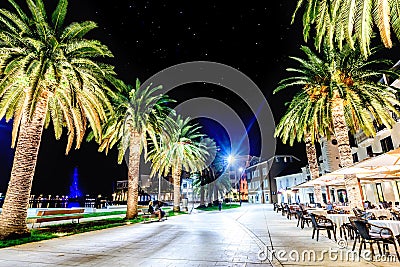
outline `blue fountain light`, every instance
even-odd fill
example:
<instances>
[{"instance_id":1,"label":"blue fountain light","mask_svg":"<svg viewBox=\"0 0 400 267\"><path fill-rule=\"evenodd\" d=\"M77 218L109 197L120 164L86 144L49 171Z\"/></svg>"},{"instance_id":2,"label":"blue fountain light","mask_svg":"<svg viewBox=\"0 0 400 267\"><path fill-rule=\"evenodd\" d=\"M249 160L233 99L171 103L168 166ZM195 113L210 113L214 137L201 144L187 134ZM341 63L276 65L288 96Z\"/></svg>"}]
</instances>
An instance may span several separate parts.
<instances>
[{"instance_id":1,"label":"blue fountain light","mask_svg":"<svg viewBox=\"0 0 400 267\"><path fill-rule=\"evenodd\" d=\"M79 177L78 172L78 168L76 167L75 166L74 171L72 178L72 185L71 183L70 189L69 198L77 198L82 197L82 193L78 187L78 179Z\"/></svg>"}]
</instances>

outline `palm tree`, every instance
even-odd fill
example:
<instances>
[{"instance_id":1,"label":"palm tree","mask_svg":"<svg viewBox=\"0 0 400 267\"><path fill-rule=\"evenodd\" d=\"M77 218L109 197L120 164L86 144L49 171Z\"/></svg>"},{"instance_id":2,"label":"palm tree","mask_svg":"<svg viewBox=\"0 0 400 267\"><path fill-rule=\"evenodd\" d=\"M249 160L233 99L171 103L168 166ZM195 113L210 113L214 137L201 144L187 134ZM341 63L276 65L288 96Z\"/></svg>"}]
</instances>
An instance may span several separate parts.
<instances>
[{"instance_id":1,"label":"palm tree","mask_svg":"<svg viewBox=\"0 0 400 267\"><path fill-rule=\"evenodd\" d=\"M353 1L345 0L298 0L297 6L292 18L293 23L297 12L304 6L303 23L303 35L306 42L310 36L311 25L315 25L315 43L316 47L320 48L324 38L327 37L331 45L336 41L342 46L342 42L345 41L354 49L354 36L361 49L362 53L366 58L370 53L370 45L374 27L378 29L382 42L386 48L392 48L391 31L393 31L398 39L400 39L400 15L399 17L400 3L398 0L389 0L375 1L357 0Z\"/></svg>"},{"instance_id":2,"label":"palm tree","mask_svg":"<svg viewBox=\"0 0 400 267\"><path fill-rule=\"evenodd\" d=\"M311 179L315 179L319 177L319 166L315 146L315 141L321 136L325 136L330 135L331 128L331 124L325 120L328 116L320 116L318 105L319 103L311 100L306 92L302 91L296 94L290 103L286 112L277 125L275 131L275 137L280 137L285 145L289 139L289 143L291 147L296 139L299 142L304 141L306 146L306 153L310 171ZM322 193L320 185L315 185L314 188L316 203L322 203ZM324 112L327 110L323 109L321 110Z\"/></svg>"},{"instance_id":3,"label":"palm tree","mask_svg":"<svg viewBox=\"0 0 400 267\"><path fill-rule=\"evenodd\" d=\"M217 188L222 195L227 192L231 190L231 185L228 174L226 171L226 161L220 153L216 153L212 163L201 171L195 174L195 179L193 183L196 192L200 194L200 206L205 206L205 195L207 192L208 198L208 203L212 204L212 200L213 192L212 187ZM209 150L213 151L213 148L216 148L214 140L213 143L209 142L209 145L205 144L210 148ZM214 198L218 198L216 195Z\"/></svg>"},{"instance_id":4,"label":"palm tree","mask_svg":"<svg viewBox=\"0 0 400 267\"><path fill-rule=\"evenodd\" d=\"M166 105L174 101L164 94L156 94L156 92L162 89L162 86L151 87L151 85L142 88L138 79L135 88L118 79L110 80L118 90L114 92L110 92L110 96L114 109L110 115L107 123L103 128L104 135L99 150L107 153L116 143L118 147L118 163L121 163L127 150L129 149L128 164L128 190L126 219L131 219L137 217L138 213L137 207L139 191L139 172L140 158L143 150L147 158L147 138L156 139L156 135L161 132L161 127L167 116L172 110Z\"/></svg>"},{"instance_id":5,"label":"palm tree","mask_svg":"<svg viewBox=\"0 0 400 267\"><path fill-rule=\"evenodd\" d=\"M274 92L278 92L284 88L302 86L301 92L297 96L307 102L313 103L316 116L317 129L322 125L322 129L328 129L331 124L338 144L341 166L347 167L353 164L348 135L348 130L355 131L362 129L367 136L375 136L374 120L378 124L391 128L395 122L390 113L399 114L395 106L400 104L395 97L396 89L383 84L378 81L383 74L399 77L394 70L376 70L383 64L391 64L386 60L371 60L363 58L360 49L353 50L349 45L345 45L342 49L330 47L326 44L321 55L313 52L310 48L302 46L302 51L307 55L307 60L293 57L300 65L298 69L291 68L286 70L299 74L282 80ZM351 206L361 206L362 202L359 190L354 189L359 187L355 175L350 175L345 177L347 189ZM314 128L313 122L309 122L311 127L307 126L305 130ZM374 55L379 49L373 48L370 55ZM314 132L323 133L327 131L314 129ZM308 120L314 118L305 116Z\"/></svg>"},{"instance_id":6,"label":"palm tree","mask_svg":"<svg viewBox=\"0 0 400 267\"><path fill-rule=\"evenodd\" d=\"M151 176L159 175L166 176L170 173L172 173L174 188L174 205L173 210L177 212L180 211L180 186L182 171L184 170L189 173L201 171L202 169L206 167L207 158L210 154L209 149L201 140L206 136L198 131L202 128L197 124L190 124L191 117L183 118L179 115L173 118L174 123L165 127L164 134L160 135L158 141L153 143L154 149L150 150L148 154L148 158L151 162Z\"/></svg>"},{"instance_id":7,"label":"palm tree","mask_svg":"<svg viewBox=\"0 0 400 267\"><path fill-rule=\"evenodd\" d=\"M89 21L78 23L73 23L66 27L63 26L67 10L67 0L60 0L51 17L47 16L42 0L26 0L31 16L26 15L22 10L13 0L9 0L13 7L15 12L0 8L0 119L4 117L8 120L13 119L12 146L16 148L10 180L0 219L0 239L29 235L26 223L28 203L43 129L48 127L52 121L56 139L61 138L63 125L67 127L68 142L66 149L67 154L76 139L75 149L79 148L84 136L86 128L90 125L96 139L101 139L101 124L106 118L106 111L110 106L104 91L105 79L115 74L111 66L93 60L99 57L113 57L109 49L98 41L83 38L87 33L96 27L96 23Z\"/></svg>"}]
</instances>

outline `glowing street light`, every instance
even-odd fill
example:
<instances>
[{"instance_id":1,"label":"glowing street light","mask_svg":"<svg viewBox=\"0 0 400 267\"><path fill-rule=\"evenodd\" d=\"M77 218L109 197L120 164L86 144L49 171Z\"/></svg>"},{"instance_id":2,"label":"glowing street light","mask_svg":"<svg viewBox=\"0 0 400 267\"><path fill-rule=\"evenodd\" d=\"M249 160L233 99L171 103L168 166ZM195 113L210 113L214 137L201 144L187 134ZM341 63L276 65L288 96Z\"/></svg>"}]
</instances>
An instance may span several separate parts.
<instances>
[{"instance_id":1,"label":"glowing street light","mask_svg":"<svg viewBox=\"0 0 400 267\"><path fill-rule=\"evenodd\" d=\"M231 155L230 154L227 158L228 164L232 164L234 161L234 157Z\"/></svg>"}]
</instances>

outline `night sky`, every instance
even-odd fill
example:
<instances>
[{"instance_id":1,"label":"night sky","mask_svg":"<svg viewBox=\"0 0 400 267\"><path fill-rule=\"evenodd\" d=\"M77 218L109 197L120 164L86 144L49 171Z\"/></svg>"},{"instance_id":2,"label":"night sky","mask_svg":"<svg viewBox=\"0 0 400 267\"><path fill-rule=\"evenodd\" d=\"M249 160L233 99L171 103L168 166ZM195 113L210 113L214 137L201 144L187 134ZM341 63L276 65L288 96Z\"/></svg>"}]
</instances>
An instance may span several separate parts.
<instances>
[{"instance_id":1,"label":"night sky","mask_svg":"<svg viewBox=\"0 0 400 267\"><path fill-rule=\"evenodd\" d=\"M99 27L86 36L99 40L110 48L115 57L107 62L114 65L119 76L127 83L133 84L136 78L143 81L160 71L176 64L193 61L210 61L225 64L239 70L253 80L262 91L270 106L277 124L285 109L284 104L294 94L289 92L271 95L279 80L285 76L285 70L292 62L287 56L302 55L299 49L303 42L300 16L293 25L289 24L297 1L241 1L237 3L230 1L168 1L164 0L148 1L117 0L113 1L85 0L70 0L66 22L90 20L97 22ZM111 193L114 180L126 179L127 169L125 163L118 166L115 149L107 156L97 151L98 144L85 142L78 151L71 151L68 157L64 155L66 142L65 137L58 141L55 140L53 130L49 128L43 135L33 186L32 194L67 194L74 166L79 166L79 182L84 193ZM176 99L179 103L195 97L212 97L225 103L235 110L247 127L255 118L245 102L222 87L215 85L196 83L177 87L168 93L170 97ZM9 127L4 127L4 121L0 128L0 192L5 192L10 172L12 152L9 148ZM306 164L304 145L300 144L290 147L277 141L276 154L291 154L301 159ZM200 120L207 134L225 144L224 131L212 122ZM256 125L249 129L250 153L256 156L259 152L257 146L260 135ZM47 7L52 8L56 1L44 1ZM11 7L3 0L0 6ZM17 0L23 6L24 0Z\"/></svg>"}]
</instances>

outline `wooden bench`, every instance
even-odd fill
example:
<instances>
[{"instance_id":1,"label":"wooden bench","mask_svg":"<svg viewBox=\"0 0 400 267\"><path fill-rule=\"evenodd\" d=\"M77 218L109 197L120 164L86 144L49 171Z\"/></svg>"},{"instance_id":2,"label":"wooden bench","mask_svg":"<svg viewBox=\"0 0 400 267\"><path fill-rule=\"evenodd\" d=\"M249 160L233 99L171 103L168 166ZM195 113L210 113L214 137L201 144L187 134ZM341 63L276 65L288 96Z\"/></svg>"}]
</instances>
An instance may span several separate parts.
<instances>
[{"instance_id":1,"label":"wooden bench","mask_svg":"<svg viewBox=\"0 0 400 267\"><path fill-rule=\"evenodd\" d=\"M78 224L80 219L83 218L83 214L85 210L84 208L74 208L70 209L66 209L48 210L38 210L36 216L38 218L33 218L28 221L28 222L32 223L32 227L33 229L35 223L39 223L39 228L42 222L47 222L65 220L72 220L72 224L73 222L74 224L76 219Z\"/></svg>"},{"instance_id":2,"label":"wooden bench","mask_svg":"<svg viewBox=\"0 0 400 267\"><path fill-rule=\"evenodd\" d=\"M148 211L148 207L146 206L147 207L143 207L139 208L138 206L138 212L144 220L143 223L154 222L158 221L158 216L155 214L151 213ZM165 212L165 214L162 220L167 220L167 212Z\"/></svg>"},{"instance_id":3,"label":"wooden bench","mask_svg":"<svg viewBox=\"0 0 400 267\"><path fill-rule=\"evenodd\" d=\"M149 212L148 207L144 208L139 209L139 214L141 214L141 217L145 220L142 222L146 223L156 221L158 221L158 216Z\"/></svg>"}]
</instances>

